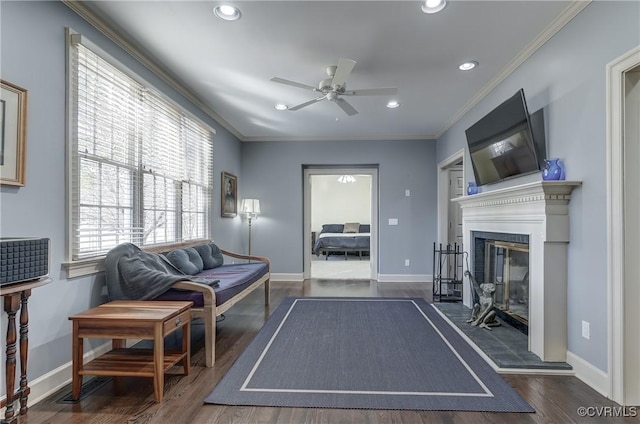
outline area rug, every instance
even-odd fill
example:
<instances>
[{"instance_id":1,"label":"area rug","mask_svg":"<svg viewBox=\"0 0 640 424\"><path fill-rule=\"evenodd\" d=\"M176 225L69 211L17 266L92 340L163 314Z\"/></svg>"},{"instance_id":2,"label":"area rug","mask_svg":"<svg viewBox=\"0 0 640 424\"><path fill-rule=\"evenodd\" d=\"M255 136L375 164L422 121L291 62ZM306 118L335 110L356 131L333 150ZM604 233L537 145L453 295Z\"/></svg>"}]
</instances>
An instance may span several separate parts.
<instances>
[{"instance_id":1,"label":"area rug","mask_svg":"<svg viewBox=\"0 0 640 424\"><path fill-rule=\"evenodd\" d=\"M522 399L423 298L287 298L277 308L254 339L207 398L206 403L230 405L334 408L508 412L534 412L533 408Z\"/></svg>"}]
</instances>

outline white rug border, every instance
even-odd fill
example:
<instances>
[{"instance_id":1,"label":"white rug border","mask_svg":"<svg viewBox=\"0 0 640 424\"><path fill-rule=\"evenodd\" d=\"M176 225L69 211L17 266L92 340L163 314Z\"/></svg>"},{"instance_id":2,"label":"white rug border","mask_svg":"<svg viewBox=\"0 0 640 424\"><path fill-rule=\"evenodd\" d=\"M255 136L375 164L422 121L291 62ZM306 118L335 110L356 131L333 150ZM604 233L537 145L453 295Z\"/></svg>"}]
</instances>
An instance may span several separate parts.
<instances>
[{"instance_id":1,"label":"white rug border","mask_svg":"<svg viewBox=\"0 0 640 424\"><path fill-rule=\"evenodd\" d=\"M485 397L494 397L493 394L466 362L453 347L442 333L420 308L413 299L396 299L374 298L367 299L357 298L345 298L341 299L331 298L324 299L320 298L297 298L292 303L276 330L264 348L255 364L243 383L239 390L249 392L293 393L303 393L346 394L369 395L440 396ZM405 392L383 391L342 390L284 389L252 388L247 387L275 339L295 306L300 301L324 301L365 302L410 302L431 326L476 381L483 389L485 393L430 392Z\"/></svg>"}]
</instances>

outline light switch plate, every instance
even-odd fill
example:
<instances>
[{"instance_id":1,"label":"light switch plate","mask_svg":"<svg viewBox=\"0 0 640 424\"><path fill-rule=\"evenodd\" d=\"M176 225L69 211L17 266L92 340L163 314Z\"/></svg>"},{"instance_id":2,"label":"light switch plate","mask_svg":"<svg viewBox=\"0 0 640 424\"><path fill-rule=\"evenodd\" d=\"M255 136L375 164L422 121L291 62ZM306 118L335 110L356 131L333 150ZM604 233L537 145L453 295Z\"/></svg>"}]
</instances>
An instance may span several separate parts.
<instances>
[{"instance_id":1,"label":"light switch plate","mask_svg":"<svg viewBox=\"0 0 640 424\"><path fill-rule=\"evenodd\" d=\"M390 218L388 221L388 225L393 226L399 225L398 224L398 219L394 218Z\"/></svg>"}]
</instances>

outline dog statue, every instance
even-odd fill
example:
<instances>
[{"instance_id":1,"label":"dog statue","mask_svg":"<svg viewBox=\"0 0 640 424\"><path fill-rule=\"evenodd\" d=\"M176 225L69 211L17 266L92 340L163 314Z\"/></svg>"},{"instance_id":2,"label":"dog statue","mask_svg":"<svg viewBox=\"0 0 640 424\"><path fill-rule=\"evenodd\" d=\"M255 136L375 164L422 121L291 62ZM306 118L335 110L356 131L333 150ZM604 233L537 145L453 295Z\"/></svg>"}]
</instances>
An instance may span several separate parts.
<instances>
[{"instance_id":1,"label":"dog statue","mask_svg":"<svg viewBox=\"0 0 640 424\"><path fill-rule=\"evenodd\" d=\"M477 326L491 331L491 327L496 327L501 325L499 321L497 321L494 309L494 299L493 295L495 291L495 284L489 283L478 284L475 278L469 271L465 271L465 274L469 279L479 299L479 303L475 303L472 310L471 316L467 323L471 323L472 326Z\"/></svg>"}]
</instances>

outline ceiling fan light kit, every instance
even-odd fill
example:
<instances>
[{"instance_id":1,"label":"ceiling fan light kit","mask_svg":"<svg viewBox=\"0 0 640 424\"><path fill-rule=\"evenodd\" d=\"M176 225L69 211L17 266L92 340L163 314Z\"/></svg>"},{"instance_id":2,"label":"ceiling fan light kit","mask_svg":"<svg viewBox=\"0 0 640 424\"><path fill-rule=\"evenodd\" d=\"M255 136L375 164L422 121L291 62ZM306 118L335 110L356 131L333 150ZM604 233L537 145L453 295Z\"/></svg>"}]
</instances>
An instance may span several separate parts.
<instances>
[{"instance_id":1,"label":"ceiling fan light kit","mask_svg":"<svg viewBox=\"0 0 640 424\"><path fill-rule=\"evenodd\" d=\"M446 0L427 0L422 4L421 8L423 12L427 14L431 14L439 12L445 8L446 4Z\"/></svg>"},{"instance_id":2,"label":"ceiling fan light kit","mask_svg":"<svg viewBox=\"0 0 640 424\"><path fill-rule=\"evenodd\" d=\"M349 116L359 113L351 104L340 96L363 96L386 95L393 95L397 94L397 87L392 87L374 88L370 89L350 90L346 90L346 82L357 62L350 59L340 58L337 66L328 66L324 69L329 77L320 81L318 88L308 85L277 77L271 78L271 81L312 91L323 94L321 96L298 105L288 108L289 110L294 111L298 110L323 100L328 100L333 102Z\"/></svg>"}]
</instances>

